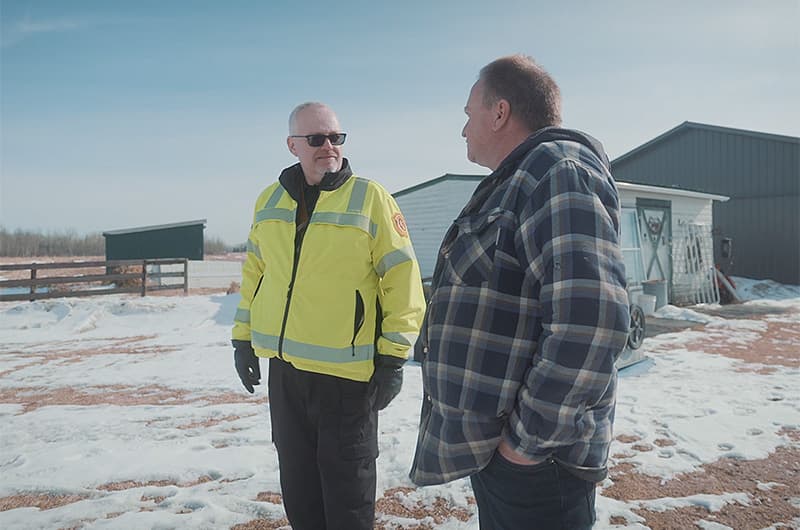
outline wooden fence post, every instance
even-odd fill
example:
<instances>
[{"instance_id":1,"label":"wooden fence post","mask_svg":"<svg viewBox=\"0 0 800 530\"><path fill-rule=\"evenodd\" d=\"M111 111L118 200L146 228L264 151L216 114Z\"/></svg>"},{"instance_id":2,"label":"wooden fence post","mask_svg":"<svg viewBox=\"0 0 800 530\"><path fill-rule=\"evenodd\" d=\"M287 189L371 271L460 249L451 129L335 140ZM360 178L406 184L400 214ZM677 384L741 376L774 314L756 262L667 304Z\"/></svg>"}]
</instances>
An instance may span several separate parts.
<instances>
[{"instance_id":1,"label":"wooden fence post","mask_svg":"<svg viewBox=\"0 0 800 530\"><path fill-rule=\"evenodd\" d=\"M32 281L35 280L37 276L37 270L35 265L31 265L31 278L32 282L30 286L30 300L28 300L32 302L35 301L36 297L35 296L35 288L36 290L35 283Z\"/></svg>"},{"instance_id":2,"label":"wooden fence post","mask_svg":"<svg viewBox=\"0 0 800 530\"><path fill-rule=\"evenodd\" d=\"M141 287L141 295L143 298L146 294L146 283L147 279L146 277L147 265L147 261L142 259Z\"/></svg>"},{"instance_id":3,"label":"wooden fence post","mask_svg":"<svg viewBox=\"0 0 800 530\"><path fill-rule=\"evenodd\" d=\"M188 259L184 258L183 262L184 268L184 295L188 295L189 276L188 269Z\"/></svg>"}]
</instances>

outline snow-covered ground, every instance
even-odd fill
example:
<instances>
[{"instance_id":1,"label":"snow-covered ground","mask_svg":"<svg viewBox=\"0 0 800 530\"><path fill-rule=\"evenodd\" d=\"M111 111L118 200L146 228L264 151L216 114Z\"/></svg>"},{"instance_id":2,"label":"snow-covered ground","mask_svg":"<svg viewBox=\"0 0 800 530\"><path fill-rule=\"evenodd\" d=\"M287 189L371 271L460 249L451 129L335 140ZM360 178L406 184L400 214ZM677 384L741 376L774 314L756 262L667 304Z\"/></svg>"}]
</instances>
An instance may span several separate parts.
<instances>
[{"instance_id":1,"label":"snow-covered ground","mask_svg":"<svg viewBox=\"0 0 800 530\"><path fill-rule=\"evenodd\" d=\"M283 517L275 451L271 443L264 384L253 398L242 389L234 370L228 336L239 295L140 298L116 296L0 304L0 528L226 528L257 519L278 521ZM750 306L783 310L757 318L724 319L693 308L662 307L656 316L692 320L705 327L645 339L648 360L621 372L612 465L625 464L663 481L728 456L749 460L766 458L780 446L797 444L786 434L800 430L800 369L792 362L765 366L714 353L704 346L709 336L747 345L779 328L795 357L800 349L800 289L735 278ZM477 516L468 479L437 487L415 488L407 477L416 438L421 396L420 365L407 364L402 394L381 414L378 471L378 521L386 528L478 529ZM728 505L750 503L747 493L731 492L640 500L611 498L599 492L597 528L646 528L640 509L658 512L682 506L702 506L717 511ZM709 518L698 517L696 528L729 528ZM602 486L610 491L615 482L611 477Z\"/></svg>"}]
</instances>

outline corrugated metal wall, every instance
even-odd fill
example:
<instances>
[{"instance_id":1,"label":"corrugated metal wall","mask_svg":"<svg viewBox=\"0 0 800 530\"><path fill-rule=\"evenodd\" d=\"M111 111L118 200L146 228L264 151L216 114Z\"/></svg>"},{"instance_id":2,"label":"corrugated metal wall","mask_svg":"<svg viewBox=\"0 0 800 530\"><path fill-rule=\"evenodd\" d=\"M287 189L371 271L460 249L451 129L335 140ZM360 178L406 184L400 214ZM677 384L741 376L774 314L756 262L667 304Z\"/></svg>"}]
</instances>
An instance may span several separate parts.
<instances>
[{"instance_id":1,"label":"corrugated metal wall","mask_svg":"<svg viewBox=\"0 0 800 530\"><path fill-rule=\"evenodd\" d=\"M715 240L715 259L724 266L728 263L719 254L719 239L726 237L733 238L734 260L725 270L731 274L755 278L769 278L783 283L800 284L800 138L786 137L690 123L685 123L639 151L625 155L612 162L612 172L617 180L670 187L675 187L730 196L730 202L714 204Z\"/></svg>"}]
</instances>

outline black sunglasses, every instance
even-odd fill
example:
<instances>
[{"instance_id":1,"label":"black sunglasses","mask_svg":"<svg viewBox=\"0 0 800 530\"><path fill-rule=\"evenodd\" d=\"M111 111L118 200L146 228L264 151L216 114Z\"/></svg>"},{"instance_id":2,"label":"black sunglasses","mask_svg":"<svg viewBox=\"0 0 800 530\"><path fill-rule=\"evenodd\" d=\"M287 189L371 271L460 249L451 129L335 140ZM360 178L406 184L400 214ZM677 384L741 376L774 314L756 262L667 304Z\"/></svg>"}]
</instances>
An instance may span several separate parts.
<instances>
[{"instance_id":1,"label":"black sunglasses","mask_svg":"<svg viewBox=\"0 0 800 530\"><path fill-rule=\"evenodd\" d=\"M328 135L322 134L298 135L291 135L292 138L305 138L307 141L309 146L314 147L319 147L323 145L326 139L330 141L331 145L337 146L344 144L346 137L346 133L333 133Z\"/></svg>"}]
</instances>

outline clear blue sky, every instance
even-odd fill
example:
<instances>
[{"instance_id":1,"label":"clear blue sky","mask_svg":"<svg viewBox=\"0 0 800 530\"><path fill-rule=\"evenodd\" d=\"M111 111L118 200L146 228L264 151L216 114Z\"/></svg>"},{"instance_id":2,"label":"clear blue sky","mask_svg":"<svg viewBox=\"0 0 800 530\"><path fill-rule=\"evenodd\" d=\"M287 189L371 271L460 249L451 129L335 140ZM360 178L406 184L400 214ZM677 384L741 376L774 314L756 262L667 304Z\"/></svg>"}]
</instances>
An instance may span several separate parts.
<instances>
[{"instance_id":1,"label":"clear blue sky","mask_svg":"<svg viewBox=\"0 0 800 530\"><path fill-rule=\"evenodd\" d=\"M357 173L376 180L393 192L447 173L485 174L485 170L468 162L460 132L465 120L462 108L480 67L499 56L521 52L532 56L550 71L563 90L565 126L585 130L600 139L613 159L686 120L795 136L800 135L800 0L628 1L350 1L28 0L0 0L1 38L0 67L0 225L10 229L75 230L79 233L208 218L206 234L234 243L246 240L254 199L293 159L285 145L288 112L299 102L318 99L334 107L348 136L345 151Z\"/></svg>"}]
</instances>

